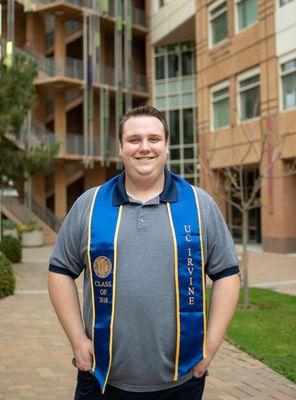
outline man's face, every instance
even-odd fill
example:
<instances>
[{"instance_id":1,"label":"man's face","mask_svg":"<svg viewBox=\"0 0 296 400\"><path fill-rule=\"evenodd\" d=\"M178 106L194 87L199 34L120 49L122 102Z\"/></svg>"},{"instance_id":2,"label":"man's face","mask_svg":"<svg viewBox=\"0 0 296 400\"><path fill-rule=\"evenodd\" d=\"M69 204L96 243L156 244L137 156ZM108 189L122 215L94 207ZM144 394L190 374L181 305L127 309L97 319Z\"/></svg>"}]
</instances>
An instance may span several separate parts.
<instances>
[{"instance_id":1,"label":"man's face","mask_svg":"<svg viewBox=\"0 0 296 400\"><path fill-rule=\"evenodd\" d=\"M129 118L124 125L122 140L119 144L119 153L121 157L127 173L134 176L149 176L149 175L157 177L162 174L167 159L168 151L168 144L165 138L164 128L161 122L158 118L150 116L139 116Z\"/></svg>"}]
</instances>

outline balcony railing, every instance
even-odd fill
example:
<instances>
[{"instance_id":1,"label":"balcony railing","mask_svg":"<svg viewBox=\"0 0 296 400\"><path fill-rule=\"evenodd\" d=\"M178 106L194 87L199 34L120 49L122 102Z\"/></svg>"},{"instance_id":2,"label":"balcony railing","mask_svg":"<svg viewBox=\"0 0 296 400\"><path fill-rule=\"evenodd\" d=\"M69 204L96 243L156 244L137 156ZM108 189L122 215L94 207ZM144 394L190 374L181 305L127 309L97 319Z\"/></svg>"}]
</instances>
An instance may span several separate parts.
<instances>
[{"instance_id":1,"label":"balcony railing","mask_svg":"<svg viewBox=\"0 0 296 400\"><path fill-rule=\"evenodd\" d=\"M145 10L133 7L132 10L132 23L140 26L147 27L147 19Z\"/></svg>"},{"instance_id":2,"label":"balcony railing","mask_svg":"<svg viewBox=\"0 0 296 400\"><path fill-rule=\"evenodd\" d=\"M81 134L79 134L67 133L66 138L66 153L70 155L84 155L85 153L85 149L84 136Z\"/></svg>"},{"instance_id":3,"label":"balcony railing","mask_svg":"<svg viewBox=\"0 0 296 400\"><path fill-rule=\"evenodd\" d=\"M43 71L47 75L51 77L59 76L63 76L75 79L83 80L83 64L82 60L70 57L66 57L65 59L53 57L44 57L41 59L37 60L38 68Z\"/></svg>"},{"instance_id":4,"label":"balcony railing","mask_svg":"<svg viewBox=\"0 0 296 400\"><path fill-rule=\"evenodd\" d=\"M90 3L90 1L88 0L61 0L65 3L76 6L81 7L89 7ZM58 2L58 0L33 0L32 3L34 3L38 5L47 5L52 4Z\"/></svg>"},{"instance_id":5,"label":"balcony railing","mask_svg":"<svg viewBox=\"0 0 296 400\"><path fill-rule=\"evenodd\" d=\"M144 92L146 93L147 91L147 83L146 76L144 75L137 74L133 74L132 77L132 86L133 90Z\"/></svg>"}]
</instances>

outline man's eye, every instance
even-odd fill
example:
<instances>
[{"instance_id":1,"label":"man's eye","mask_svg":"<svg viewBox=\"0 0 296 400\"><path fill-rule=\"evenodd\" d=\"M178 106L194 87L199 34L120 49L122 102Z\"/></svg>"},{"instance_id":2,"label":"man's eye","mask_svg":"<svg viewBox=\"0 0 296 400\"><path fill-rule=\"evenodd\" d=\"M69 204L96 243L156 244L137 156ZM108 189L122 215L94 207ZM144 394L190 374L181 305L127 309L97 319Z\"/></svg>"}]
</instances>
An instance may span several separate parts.
<instances>
[{"instance_id":1,"label":"man's eye","mask_svg":"<svg viewBox=\"0 0 296 400\"><path fill-rule=\"evenodd\" d=\"M154 137L156 138L152 138L151 141L153 142L157 142L161 139Z\"/></svg>"},{"instance_id":2,"label":"man's eye","mask_svg":"<svg viewBox=\"0 0 296 400\"><path fill-rule=\"evenodd\" d=\"M130 140L130 142L135 143L139 142L139 139L135 138L134 138Z\"/></svg>"}]
</instances>

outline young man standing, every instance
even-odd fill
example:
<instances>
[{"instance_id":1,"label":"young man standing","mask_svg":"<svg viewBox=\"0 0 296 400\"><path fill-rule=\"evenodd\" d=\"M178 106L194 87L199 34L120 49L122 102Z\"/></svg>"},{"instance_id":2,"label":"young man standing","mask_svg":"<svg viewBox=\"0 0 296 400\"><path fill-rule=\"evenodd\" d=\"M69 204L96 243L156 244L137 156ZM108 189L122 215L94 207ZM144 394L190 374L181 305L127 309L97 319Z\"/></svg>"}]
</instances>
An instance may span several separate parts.
<instances>
[{"instance_id":1,"label":"young man standing","mask_svg":"<svg viewBox=\"0 0 296 400\"><path fill-rule=\"evenodd\" d=\"M49 274L49 293L56 312L72 346L78 370L78 381L75 396L76 400L122 399L189 400L201 399L207 370L222 341L236 305L239 289L238 263L232 239L222 216L212 198L203 190L193 187L180 177L170 173L165 167L169 149L167 124L162 114L153 107L143 106L130 111L121 119L119 151L124 165L123 172L100 187L88 190L74 204L62 226L50 261ZM205 272L214 281L210 301L210 310L206 321L205 296ZM84 305L82 318L75 280L84 269Z\"/></svg>"}]
</instances>

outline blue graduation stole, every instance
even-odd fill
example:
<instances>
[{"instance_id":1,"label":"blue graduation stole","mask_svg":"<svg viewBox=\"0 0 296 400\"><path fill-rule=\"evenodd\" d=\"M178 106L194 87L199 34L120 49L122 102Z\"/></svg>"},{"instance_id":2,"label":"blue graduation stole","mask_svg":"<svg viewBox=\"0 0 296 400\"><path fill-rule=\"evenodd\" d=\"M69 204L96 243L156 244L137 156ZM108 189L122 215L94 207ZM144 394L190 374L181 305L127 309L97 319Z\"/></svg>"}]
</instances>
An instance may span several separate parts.
<instances>
[{"instance_id":1,"label":"blue graduation stole","mask_svg":"<svg viewBox=\"0 0 296 400\"><path fill-rule=\"evenodd\" d=\"M175 372L172 380L176 380L191 370L193 366L205 357L205 333L206 328L205 313L205 286L200 215L198 200L196 192L190 184L176 175L171 174L178 190L179 198L178 202L166 203L174 244L174 259L176 295L177 335L175 359ZM96 190L93 199L89 219L88 244L88 260L92 293L93 326L92 335L94 346L94 360L92 371L99 383L103 394L107 383L112 361L113 327L116 295L117 242L123 206L112 206L113 191L117 183L118 175Z\"/></svg>"}]
</instances>

